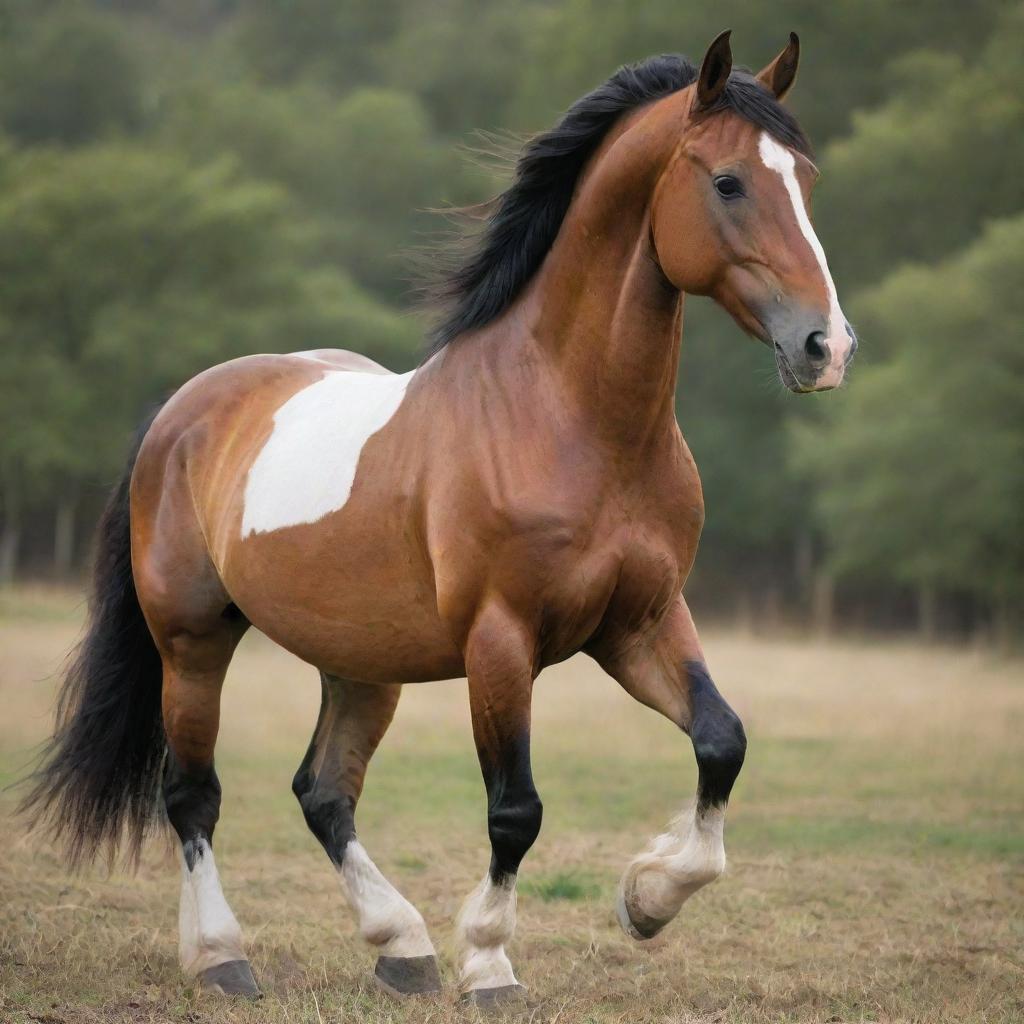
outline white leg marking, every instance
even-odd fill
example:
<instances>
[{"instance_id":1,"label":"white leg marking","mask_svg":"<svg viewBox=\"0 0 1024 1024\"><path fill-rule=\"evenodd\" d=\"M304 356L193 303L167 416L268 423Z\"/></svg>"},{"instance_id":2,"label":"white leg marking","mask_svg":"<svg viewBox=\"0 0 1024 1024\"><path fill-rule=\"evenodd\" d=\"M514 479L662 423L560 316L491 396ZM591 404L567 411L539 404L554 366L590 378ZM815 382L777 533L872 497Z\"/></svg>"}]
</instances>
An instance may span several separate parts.
<instances>
[{"instance_id":1,"label":"white leg marking","mask_svg":"<svg viewBox=\"0 0 1024 1024\"><path fill-rule=\"evenodd\" d=\"M349 499L361 453L367 441L390 421L400 406L415 371L402 375L356 371L328 371L320 380L296 393L274 413L274 430L250 468L245 489L241 536L317 521L344 506Z\"/></svg>"},{"instance_id":2,"label":"white leg marking","mask_svg":"<svg viewBox=\"0 0 1024 1024\"><path fill-rule=\"evenodd\" d=\"M516 924L516 879L513 875L501 885L495 885L488 874L467 899L457 920L457 934L463 953L459 986L465 991L500 987L518 984L504 947L511 940Z\"/></svg>"},{"instance_id":3,"label":"white leg marking","mask_svg":"<svg viewBox=\"0 0 1024 1024\"><path fill-rule=\"evenodd\" d=\"M846 327L847 323L838 301L837 292L829 269L825 253L810 221L804 200L795 175L795 160L792 152L779 143L766 132L762 132L759 141L759 151L763 164L780 175L792 204L796 220L818 263L822 274L829 302L829 319L826 334L826 340L833 355L833 363L838 363L837 370L841 368L851 343Z\"/></svg>"},{"instance_id":4,"label":"white leg marking","mask_svg":"<svg viewBox=\"0 0 1024 1024\"><path fill-rule=\"evenodd\" d=\"M648 850L638 856L628 867L623 877L621 895L627 909L634 918L664 923L676 916L682 905L694 892L719 877L725 869L724 828L725 813L723 808L711 807L699 815L694 802L673 822L668 831L652 840Z\"/></svg>"},{"instance_id":5,"label":"white leg marking","mask_svg":"<svg viewBox=\"0 0 1024 1024\"><path fill-rule=\"evenodd\" d=\"M230 961L247 959L243 949L241 929L223 894L212 850L205 840L199 840L196 846L197 856L191 872L182 853L182 880L179 915L179 953L181 965L188 976L194 976L204 970Z\"/></svg>"},{"instance_id":6,"label":"white leg marking","mask_svg":"<svg viewBox=\"0 0 1024 1024\"><path fill-rule=\"evenodd\" d=\"M381 955L397 957L413 957L436 955L422 916L383 876L359 842L353 840L346 846L342 867L339 874L343 890L350 905L358 918L360 933L365 940L376 947Z\"/></svg>"}]
</instances>

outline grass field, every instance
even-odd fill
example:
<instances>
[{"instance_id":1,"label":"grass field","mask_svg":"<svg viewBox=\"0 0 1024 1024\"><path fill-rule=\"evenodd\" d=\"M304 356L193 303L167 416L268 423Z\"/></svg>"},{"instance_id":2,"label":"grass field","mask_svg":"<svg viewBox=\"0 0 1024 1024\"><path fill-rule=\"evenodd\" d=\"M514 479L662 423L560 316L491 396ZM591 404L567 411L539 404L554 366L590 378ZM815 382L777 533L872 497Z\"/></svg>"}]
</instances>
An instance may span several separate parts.
<instances>
[{"instance_id":1,"label":"grass field","mask_svg":"<svg viewBox=\"0 0 1024 1024\"><path fill-rule=\"evenodd\" d=\"M956 648L761 638L711 630L704 641L719 686L744 718L750 740L747 764L734 793L725 839L731 862L724 878L693 898L667 932L643 947L624 937L613 920L615 883L623 866L693 793L696 776L688 741L667 723L636 704L583 658L550 670L537 682L533 760L546 815L540 840L524 864L513 963L530 992L525 1020L571 1022L1024 1021L1024 663ZM456 1021L477 1016L455 1000L451 920L487 864L484 796L470 737L464 683L410 687L370 772L359 815L361 838L380 866L423 913L442 957L449 991L437 1001L395 1004L369 980L374 957L359 941L328 863L304 825L289 785L313 726L319 694L315 673L257 635L245 640L226 684L218 760L225 796L216 849L226 892L247 934L254 970L267 996L259 1005L230 1003L195 993L178 972L176 956L178 869L171 854L154 842L136 876L97 870L70 878L55 853L12 820L13 794L0 794L0 1022L229 1022ZM20 590L0 599L0 781L9 783L48 729L54 670L79 629L80 609L70 596Z\"/></svg>"}]
</instances>

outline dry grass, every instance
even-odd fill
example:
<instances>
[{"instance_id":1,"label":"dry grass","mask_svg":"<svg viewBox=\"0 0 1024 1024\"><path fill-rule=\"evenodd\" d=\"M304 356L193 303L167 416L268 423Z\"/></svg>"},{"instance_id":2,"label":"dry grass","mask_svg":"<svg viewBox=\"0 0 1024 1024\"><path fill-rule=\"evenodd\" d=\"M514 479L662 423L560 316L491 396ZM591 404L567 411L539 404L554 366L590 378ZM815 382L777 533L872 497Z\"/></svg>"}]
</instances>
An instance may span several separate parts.
<instances>
[{"instance_id":1,"label":"dry grass","mask_svg":"<svg viewBox=\"0 0 1024 1024\"><path fill-rule=\"evenodd\" d=\"M510 954L530 992L528 1019L540 1022L1021 1021L1024 1011L1024 667L977 652L896 644L835 644L710 633L705 641L717 680L747 723L751 749L729 813L727 877L692 900L666 935L640 948L617 931L612 912L615 881L624 863L693 791L695 773L686 738L629 699L581 658L544 674L536 698L535 767L546 808L544 832L524 866L519 931ZM171 856L154 845L137 877L100 872L68 878L55 853L10 820L11 794L0 797L7 838L0 852L0 1022L165 1022L459 1021L476 1017L449 994L439 1001L396 1005L379 995L369 980L373 957L360 943L323 855L306 831L288 788L315 718L318 690L313 672L254 635L238 654L226 689L219 762L226 797L216 845L225 889L248 935L255 970L267 996L258 1006L227 1003L193 993L176 966L177 869ZM371 771L360 813L361 838L390 877L423 911L452 980L451 921L486 864L484 800L472 750L463 685L411 686ZM65 595L20 592L0 600L0 781L9 780L48 728L53 672L78 628L78 602Z\"/></svg>"}]
</instances>

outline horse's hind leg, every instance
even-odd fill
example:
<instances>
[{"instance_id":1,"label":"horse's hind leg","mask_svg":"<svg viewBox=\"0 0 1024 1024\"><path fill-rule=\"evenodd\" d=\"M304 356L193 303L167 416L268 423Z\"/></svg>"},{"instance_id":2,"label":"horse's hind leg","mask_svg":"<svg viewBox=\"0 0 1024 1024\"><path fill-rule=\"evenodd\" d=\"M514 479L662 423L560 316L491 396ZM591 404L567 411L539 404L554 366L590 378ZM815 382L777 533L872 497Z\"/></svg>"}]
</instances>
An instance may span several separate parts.
<instances>
[{"instance_id":1,"label":"horse's hind leg","mask_svg":"<svg viewBox=\"0 0 1024 1024\"><path fill-rule=\"evenodd\" d=\"M389 993L403 996L441 991L441 983L435 952L421 915L384 877L356 838L353 814L363 786L366 767L393 717L401 691L400 685L360 684L322 674L322 705L314 734L305 757L292 783L309 827L337 869L345 896L357 917L361 936L378 949L375 978Z\"/></svg>"},{"instance_id":2,"label":"horse's hind leg","mask_svg":"<svg viewBox=\"0 0 1024 1024\"><path fill-rule=\"evenodd\" d=\"M221 688L232 654L249 623L237 614L219 583L208 560L197 544L176 547L173 563L160 563L158 549L140 544L133 555L138 594L163 662L162 709L168 752L164 775L164 796L167 816L181 843L182 874L179 919L179 954L183 970L207 989L221 993L254 996L259 994L243 949L241 930L223 895L212 850L213 833L220 812L221 788L214 767L214 751L219 725Z\"/></svg>"},{"instance_id":3,"label":"horse's hind leg","mask_svg":"<svg viewBox=\"0 0 1024 1024\"><path fill-rule=\"evenodd\" d=\"M241 929L223 894L212 849L213 832L219 816L222 790L214 768L214 749L219 723L219 702L224 675L239 634L238 627L221 620L209 633L182 633L171 639L164 654L163 711L169 751L164 783L165 801L168 817L181 842L182 874L179 920L179 955L185 973L198 978L203 988L228 995L260 995L243 948Z\"/></svg>"},{"instance_id":4,"label":"horse's hind leg","mask_svg":"<svg viewBox=\"0 0 1024 1024\"><path fill-rule=\"evenodd\" d=\"M182 874L179 925L179 953L183 969L205 988L225 994L259 995L243 948L241 930L224 897L212 851L213 832L219 816L222 791L214 767L214 751L219 726L221 689L234 649L249 625L226 594L195 513L193 490L169 434L156 426L145 442L134 471L131 502L132 570L138 599L163 663L162 708L168 751L164 774L164 796L167 816L181 843Z\"/></svg>"}]
</instances>

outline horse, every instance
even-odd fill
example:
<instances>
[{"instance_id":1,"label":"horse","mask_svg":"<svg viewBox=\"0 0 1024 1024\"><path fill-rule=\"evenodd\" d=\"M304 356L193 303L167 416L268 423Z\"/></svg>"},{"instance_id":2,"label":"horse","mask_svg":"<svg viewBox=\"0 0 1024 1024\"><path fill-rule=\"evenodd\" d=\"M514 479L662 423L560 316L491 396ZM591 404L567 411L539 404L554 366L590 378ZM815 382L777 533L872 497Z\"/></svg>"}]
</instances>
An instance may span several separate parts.
<instances>
[{"instance_id":1,"label":"horse","mask_svg":"<svg viewBox=\"0 0 1024 1024\"><path fill-rule=\"evenodd\" d=\"M484 1006L523 995L506 950L516 923L516 874L541 829L542 803L531 776L530 729L533 684L542 668L584 651L630 695L688 733L699 770L696 794L672 825L626 867L617 893L617 918L630 937L649 940L673 919L690 895L723 874L725 806L746 754L745 729L712 680L683 592L705 516L699 474L674 416L684 295L711 296L746 332L772 349L782 383L794 393L823 391L840 386L856 345L807 210L816 171L807 137L782 103L798 72L797 36L758 74L733 67L729 31L713 40L699 66L668 54L623 67L523 147L511 185L495 201L473 245L446 278L443 309L424 359L412 373L394 374L362 355L337 349L247 356L207 369L180 388L143 429L100 522L88 628L62 683L54 735L24 806L66 840L73 865L126 841L134 858L146 833L166 818L181 845L180 961L192 982L219 994L259 996L238 923L224 896L212 849L222 792L214 766L221 687L236 644L251 626L320 671L320 715L292 785L308 826L327 854L364 938L377 953L374 977L400 997L441 990L437 956L422 916L386 879L357 837L354 817L368 763L392 720L404 685L465 676L486 801L491 861L457 920L462 997Z\"/></svg>"}]
</instances>

